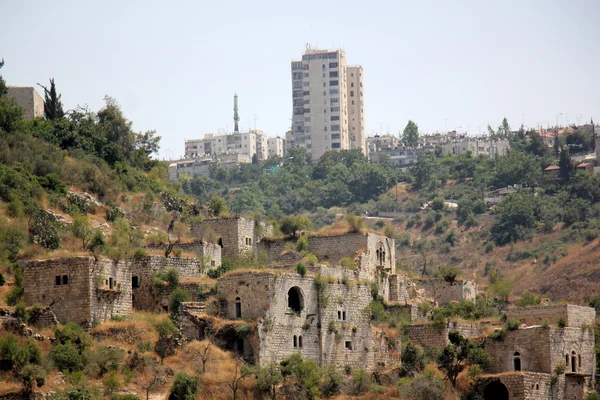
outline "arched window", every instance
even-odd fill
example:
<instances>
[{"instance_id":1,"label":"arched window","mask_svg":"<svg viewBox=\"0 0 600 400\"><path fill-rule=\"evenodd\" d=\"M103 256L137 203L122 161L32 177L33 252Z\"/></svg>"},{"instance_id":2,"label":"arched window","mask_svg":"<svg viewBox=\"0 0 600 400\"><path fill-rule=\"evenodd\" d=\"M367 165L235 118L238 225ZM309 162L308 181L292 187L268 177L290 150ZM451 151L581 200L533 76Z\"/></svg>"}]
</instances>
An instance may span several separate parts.
<instances>
[{"instance_id":1,"label":"arched window","mask_svg":"<svg viewBox=\"0 0 600 400\"><path fill-rule=\"evenodd\" d=\"M288 308L297 313L300 313L303 308L303 299L302 294L300 288L296 287L292 287L288 292Z\"/></svg>"},{"instance_id":2,"label":"arched window","mask_svg":"<svg viewBox=\"0 0 600 400\"><path fill-rule=\"evenodd\" d=\"M565 365L568 366L569 366L569 364L570 358L568 352L565 356Z\"/></svg>"},{"instance_id":3,"label":"arched window","mask_svg":"<svg viewBox=\"0 0 600 400\"><path fill-rule=\"evenodd\" d=\"M298 347L301 348L303 347L302 341L302 337L301 334L298 338Z\"/></svg>"},{"instance_id":4,"label":"arched window","mask_svg":"<svg viewBox=\"0 0 600 400\"><path fill-rule=\"evenodd\" d=\"M578 357L578 367L580 368L582 367L581 354L579 354Z\"/></svg>"},{"instance_id":5,"label":"arched window","mask_svg":"<svg viewBox=\"0 0 600 400\"><path fill-rule=\"evenodd\" d=\"M521 371L521 365L520 354L519 352L515 352L513 355L513 359L514 371Z\"/></svg>"},{"instance_id":6,"label":"arched window","mask_svg":"<svg viewBox=\"0 0 600 400\"><path fill-rule=\"evenodd\" d=\"M293 346L294 348L298 347L298 344L297 337L295 334L293 337Z\"/></svg>"},{"instance_id":7,"label":"arched window","mask_svg":"<svg viewBox=\"0 0 600 400\"><path fill-rule=\"evenodd\" d=\"M572 351L571 356L571 372L577 372L577 357L575 351Z\"/></svg>"},{"instance_id":8,"label":"arched window","mask_svg":"<svg viewBox=\"0 0 600 400\"><path fill-rule=\"evenodd\" d=\"M235 302L235 317L237 318L241 318L242 316L241 300L240 297L236 297Z\"/></svg>"}]
</instances>

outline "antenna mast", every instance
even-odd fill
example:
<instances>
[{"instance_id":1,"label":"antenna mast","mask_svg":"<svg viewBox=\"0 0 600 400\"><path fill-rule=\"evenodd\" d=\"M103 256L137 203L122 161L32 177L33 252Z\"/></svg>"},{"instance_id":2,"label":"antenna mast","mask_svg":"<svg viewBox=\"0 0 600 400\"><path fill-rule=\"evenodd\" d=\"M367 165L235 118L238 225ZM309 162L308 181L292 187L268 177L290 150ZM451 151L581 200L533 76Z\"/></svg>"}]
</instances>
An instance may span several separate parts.
<instances>
[{"instance_id":1,"label":"antenna mast","mask_svg":"<svg viewBox=\"0 0 600 400\"><path fill-rule=\"evenodd\" d=\"M238 125L239 121L238 104L238 97L237 93L235 94L234 95L234 133L239 133L239 129Z\"/></svg>"}]
</instances>

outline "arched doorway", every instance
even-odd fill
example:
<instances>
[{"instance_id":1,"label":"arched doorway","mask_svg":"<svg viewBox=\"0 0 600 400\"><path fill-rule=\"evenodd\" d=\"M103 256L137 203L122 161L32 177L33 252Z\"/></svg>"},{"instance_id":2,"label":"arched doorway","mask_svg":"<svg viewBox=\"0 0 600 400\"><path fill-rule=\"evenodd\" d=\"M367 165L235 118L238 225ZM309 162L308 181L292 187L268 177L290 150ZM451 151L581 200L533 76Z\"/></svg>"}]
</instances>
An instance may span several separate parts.
<instances>
[{"instance_id":1,"label":"arched doorway","mask_svg":"<svg viewBox=\"0 0 600 400\"><path fill-rule=\"evenodd\" d=\"M521 363L520 354L519 352L515 352L513 355L513 361L514 371L521 371Z\"/></svg>"},{"instance_id":2,"label":"arched doorway","mask_svg":"<svg viewBox=\"0 0 600 400\"><path fill-rule=\"evenodd\" d=\"M508 390L504 384L499 381L495 381L490 383L485 387L484 392L484 400L509 400L509 394Z\"/></svg>"},{"instance_id":3,"label":"arched doorway","mask_svg":"<svg viewBox=\"0 0 600 400\"><path fill-rule=\"evenodd\" d=\"M296 313L300 313L303 308L303 297L300 288L296 287L292 287L288 292L288 308Z\"/></svg>"}]
</instances>

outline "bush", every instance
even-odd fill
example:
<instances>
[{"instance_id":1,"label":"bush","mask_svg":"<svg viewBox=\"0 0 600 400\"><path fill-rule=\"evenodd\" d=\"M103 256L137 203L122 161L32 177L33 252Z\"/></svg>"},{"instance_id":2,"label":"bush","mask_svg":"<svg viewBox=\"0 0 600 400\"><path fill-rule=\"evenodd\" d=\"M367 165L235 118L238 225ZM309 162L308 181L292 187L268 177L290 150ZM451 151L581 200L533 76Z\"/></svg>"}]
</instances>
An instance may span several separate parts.
<instances>
[{"instance_id":1,"label":"bush","mask_svg":"<svg viewBox=\"0 0 600 400\"><path fill-rule=\"evenodd\" d=\"M353 388L353 392L358 395L365 393L369 389L370 383L370 378L368 373L363 369L361 368L354 372L351 380Z\"/></svg>"},{"instance_id":2,"label":"bush","mask_svg":"<svg viewBox=\"0 0 600 400\"><path fill-rule=\"evenodd\" d=\"M50 353L50 357L58 370L71 372L83 370L84 365L83 358L76 347L71 343L64 344L59 344L53 347Z\"/></svg>"},{"instance_id":3,"label":"bush","mask_svg":"<svg viewBox=\"0 0 600 400\"><path fill-rule=\"evenodd\" d=\"M566 322L562 317L558 319L557 324L559 328L565 328L566 326Z\"/></svg>"},{"instance_id":4,"label":"bush","mask_svg":"<svg viewBox=\"0 0 600 400\"><path fill-rule=\"evenodd\" d=\"M322 373L321 371L322 379L321 392L323 396L328 397L338 394L340 392L343 381L342 375L335 366L330 364L322 368Z\"/></svg>"},{"instance_id":5,"label":"bush","mask_svg":"<svg viewBox=\"0 0 600 400\"><path fill-rule=\"evenodd\" d=\"M355 270L357 267L355 261L350 257L343 257L340 261L340 265L344 268L350 269L351 270Z\"/></svg>"},{"instance_id":6,"label":"bush","mask_svg":"<svg viewBox=\"0 0 600 400\"><path fill-rule=\"evenodd\" d=\"M444 397L445 385L443 380L437 377L433 371L427 370L422 374L417 376L413 379L404 378L399 381L399 391L401 395L410 397L411 399L426 400L442 400Z\"/></svg>"},{"instance_id":7,"label":"bush","mask_svg":"<svg viewBox=\"0 0 600 400\"><path fill-rule=\"evenodd\" d=\"M444 199L439 197L435 197L430 203L430 207L435 211L443 211L445 207Z\"/></svg>"},{"instance_id":8,"label":"bush","mask_svg":"<svg viewBox=\"0 0 600 400\"><path fill-rule=\"evenodd\" d=\"M308 251L308 237L305 235L303 235L298 238L296 246L296 250L301 253L307 251Z\"/></svg>"},{"instance_id":9,"label":"bush","mask_svg":"<svg viewBox=\"0 0 600 400\"><path fill-rule=\"evenodd\" d=\"M23 302L19 302L16 306L14 314L14 317L18 319L23 322L27 322L29 319L29 314L25 305Z\"/></svg>"},{"instance_id":10,"label":"bush","mask_svg":"<svg viewBox=\"0 0 600 400\"><path fill-rule=\"evenodd\" d=\"M312 222L306 217L297 215L293 215L282 218L280 222L280 229L283 234L290 236L295 237L298 231L307 230L311 230L313 227Z\"/></svg>"},{"instance_id":11,"label":"bush","mask_svg":"<svg viewBox=\"0 0 600 400\"><path fill-rule=\"evenodd\" d=\"M514 331L519 329L519 325L520 325L519 321L515 320L507 320L505 325L508 331Z\"/></svg>"},{"instance_id":12,"label":"bush","mask_svg":"<svg viewBox=\"0 0 600 400\"><path fill-rule=\"evenodd\" d=\"M351 232L360 232L364 225L364 218L362 217L358 217L354 214L351 213L346 215L346 220L350 226Z\"/></svg>"},{"instance_id":13,"label":"bush","mask_svg":"<svg viewBox=\"0 0 600 400\"><path fill-rule=\"evenodd\" d=\"M521 298L518 303L519 307L521 307L532 306L541 304L541 296L527 291L525 291L524 293L523 291Z\"/></svg>"},{"instance_id":14,"label":"bush","mask_svg":"<svg viewBox=\"0 0 600 400\"><path fill-rule=\"evenodd\" d=\"M389 238L394 238L396 235L395 228L390 224L386 224L383 231L384 235Z\"/></svg>"},{"instance_id":15,"label":"bush","mask_svg":"<svg viewBox=\"0 0 600 400\"><path fill-rule=\"evenodd\" d=\"M170 298L170 308L172 316L177 316L179 313L180 304L183 302L187 302L192 299L191 295L187 291L182 288L178 287L171 293Z\"/></svg>"},{"instance_id":16,"label":"bush","mask_svg":"<svg viewBox=\"0 0 600 400\"><path fill-rule=\"evenodd\" d=\"M304 277L306 274L307 270L305 265L301 263L298 263L296 267L296 270L300 276Z\"/></svg>"},{"instance_id":17,"label":"bush","mask_svg":"<svg viewBox=\"0 0 600 400\"><path fill-rule=\"evenodd\" d=\"M198 396L199 386L198 378L196 377L190 376L183 372L181 372L176 375L172 386L170 392L169 396L169 400L196 400L197 396Z\"/></svg>"},{"instance_id":18,"label":"bush","mask_svg":"<svg viewBox=\"0 0 600 400\"><path fill-rule=\"evenodd\" d=\"M57 340L60 344L70 344L74 345L77 350L80 354L88 347L92 344L92 339L90 336L82 327L75 323L70 323L64 326L60 326L56 327L55 332L55 336Z\"/></svg>"},{"instance_id":19,"label":"bush","mask_svg":"<svg viewBox=\"0 0 600 400\"><path fill-rule=\"evenodd\" d=\"M31 218L29 225L29 231L30 241L33 243L38 243L47 249L54 250L58 249L60 245L60 238L58 232L58 225L54 216L51 215L45 211L40 209L35 211Z\"/></svg>"},{"instance_id":20,"label":"bush","mask_svg":"<svg viewBox=\"0 0 600 400\"><path fill-rule=\"evenodd\" d=\"M443 218L437 223L435 229L435 233L439 235L444 233L450 225L450 220L447 218Z\"/></svg>"}]
</instances>

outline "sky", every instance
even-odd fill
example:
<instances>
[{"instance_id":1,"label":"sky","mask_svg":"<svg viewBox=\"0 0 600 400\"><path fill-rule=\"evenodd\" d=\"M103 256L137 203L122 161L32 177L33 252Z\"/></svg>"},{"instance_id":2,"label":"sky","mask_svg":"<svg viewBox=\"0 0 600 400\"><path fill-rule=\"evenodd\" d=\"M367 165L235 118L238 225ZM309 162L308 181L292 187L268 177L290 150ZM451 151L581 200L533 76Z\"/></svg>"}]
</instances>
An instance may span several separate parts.
<instances>
[{"instance_id":1,"label":"sky","mask_svg":"<svg viewBox=\"0 0 600 400\"><path fill-rule=\"evenodd\" d=\"M269 136L284 136L291 123L292 110L290 61L300 59L308 43L315 48L344 49L349 64L361 64L364 70L365 120L367 136L388 132L399 135L410 118L418 124L421 132L456 130L475 135L484 132L488 124L497 127L505 116L513 128L585 122L593 118L600 122L600 0L413 1L395 0L354 1L310 0L299 2L254 0L190 1L66 1L0 0L2 31L0 35L0 56L6 63L0 72L10 86L34 86L54 78L66 109L86 104L93 110L101 109L105 94L117 100L137 131L155 129L162 138L159 157L172 159L183 155L185 139L202 138L205 132L233 131L233 94L239 94L240 129L261 129Z\"/></svg>"}]
</instances>

